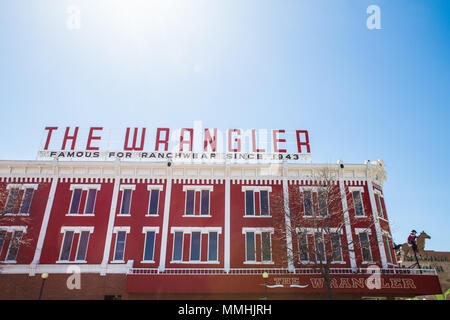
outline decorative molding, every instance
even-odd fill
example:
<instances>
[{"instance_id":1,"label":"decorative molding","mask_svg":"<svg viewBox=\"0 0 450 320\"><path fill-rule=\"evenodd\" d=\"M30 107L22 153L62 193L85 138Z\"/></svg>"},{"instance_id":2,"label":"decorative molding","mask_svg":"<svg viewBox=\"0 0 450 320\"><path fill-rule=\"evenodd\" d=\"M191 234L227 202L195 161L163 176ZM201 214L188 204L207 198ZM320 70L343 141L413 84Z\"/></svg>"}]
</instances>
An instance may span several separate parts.
<instances>
[{"instance_id":1,"label":"decorative molding","mask_svg":"<svg viewBox=\"0 0 450 320\"><path fill-rule=\"evenodd\" d=\"M312 185L324 180L320 177L321 170L326 169L337 176L339 169L338 165L303 163L286 163L286 167L281 163L180 163L176 163L169 168L166 161L155 162L135 161L0 161L0 181L11 183L34 183L49 182L55 174L62 182L77 183L113 183L115 178L120 178L122 183L164 183L169 175L173 176L173 183L223 184L226 178L231 178L232 184L265 185L282 185L282 177L287 178L290 184ZM379 160L368 164L345 164L342 177L346 186L365 186L368 180L381 187L386 178L384 167ZM226 171L226 164L230 167L230 171Z\"/></svg>"},{"instance_id":2,"label":"decorative molding","mask_svg":"<svg viewBox=\"0 0 450 320\"><path fill-rule=\"evenodd\" d=\"M200 232L203 234L207 234L210 232L216 232L219 234L223 233L222 232L222 228L220 227L171 227L170 229L170 233L172 234L176 232L182 232L185 234L190 234L193 232Z\"/></svg>"}]
</instances>

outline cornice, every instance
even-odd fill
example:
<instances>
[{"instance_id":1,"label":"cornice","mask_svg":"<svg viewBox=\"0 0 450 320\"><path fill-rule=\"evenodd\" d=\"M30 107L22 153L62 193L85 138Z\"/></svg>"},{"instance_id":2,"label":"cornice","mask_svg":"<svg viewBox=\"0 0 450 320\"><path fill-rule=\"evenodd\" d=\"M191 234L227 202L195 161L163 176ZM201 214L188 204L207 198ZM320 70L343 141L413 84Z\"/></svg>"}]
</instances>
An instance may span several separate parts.
<instances>
[{"instance_id":1,"label":"cornice","mask_svg":"<svg viewBox=\"0 0 450 320\"><path fill-rule=\"evenodd\" d=\"M88 182L92 183L104 181L108 182L113 179L120 178L127 182L154 182L159 183L170 177L176 183L223 183L226 178L235 183L270 183L281 184L283 180L287 180L290 184L315 184L329 179L336 183L340 178L347 185L361 185L369 180L381 187L386 179L385 165L381 160L359 164L345 164L343 168L338 164L284 163L189 163L171 162L169 166L167 161L152 162L140 161L47 161L29 160L7 161L3 160L0 164L0 181L29 182L36 182L47 181L56 177L62 181L75 182Z\"/></svg>"}]
</instances>

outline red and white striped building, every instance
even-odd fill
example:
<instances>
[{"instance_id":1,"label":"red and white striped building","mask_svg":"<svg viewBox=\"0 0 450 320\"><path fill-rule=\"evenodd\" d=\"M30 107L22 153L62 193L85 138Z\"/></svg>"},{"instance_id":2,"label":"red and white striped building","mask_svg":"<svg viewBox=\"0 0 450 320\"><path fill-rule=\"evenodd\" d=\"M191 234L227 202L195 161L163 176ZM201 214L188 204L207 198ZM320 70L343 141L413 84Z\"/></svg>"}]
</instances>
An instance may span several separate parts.
<instances>
[{"instance_id":1,"label":"red and white striped building","mask_svg":"<svg viewBox=\"0 0 450 320\"><path fill-rule=\"evenodd\" d=\"M386 176L383 163L379 161L357 164L331 165L286 163L278 165L240 163L218 164L192 164L134 161L0 161L0 184L1 204L6 216L14 218L0 220L0 298L16 298L37 299L41 283L40 274L48 272L43 298L87 298L98 299L111 296L134 299L145 298L260 298L264 296L263 271L268 273L267 285L269 298L317 298L325 295L322 276L306 262L278 258L265 248L276 247L279 233L286 233L286 247L301 251L296 233L288 232L289 216L285 214L291 210L306 210L292 195L299 191L303 204L309 196L314 211L317 200L313 187L317 182L317 173L326 167L336 172L336 186L340 192L345 225L338 239L343 245L369 240L370 248L368 252L346 250L345 245L340 260L332 264L333 290L338 297L357 298L365 296L410 296L440 293L439 281L434 270L406 270L397 267L382 187ZM367 284L369 265L381 267L381 286L370 289ZM70 287L68 279L76 271L80 271L81 289ZM314 234L308 234L305 241L308 252L314 247ZM273 200L282 198L282 207Z\"/></svg>"}]
</instances>

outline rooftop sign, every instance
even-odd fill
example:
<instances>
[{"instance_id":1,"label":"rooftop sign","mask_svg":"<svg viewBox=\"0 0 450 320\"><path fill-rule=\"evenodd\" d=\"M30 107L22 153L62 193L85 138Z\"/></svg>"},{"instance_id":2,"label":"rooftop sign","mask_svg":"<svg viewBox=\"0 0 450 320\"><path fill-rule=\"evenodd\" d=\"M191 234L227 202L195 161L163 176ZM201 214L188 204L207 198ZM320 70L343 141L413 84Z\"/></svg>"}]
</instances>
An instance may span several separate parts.
<instances>
[{"instance_id":1,"label":"rooftop sign","mask_svg":"<svg viewBox=\"0 0 450 320\"><path fill-rule=\"evenodd\" d=\"M101 126L85 128L49 126L45 127L37 159L52 159L65 160L76 159L81 160L96 159L100 160L117 159L180 160L184 161L197 160L236 160L247 161L310 160L310 142L307 130L264 129L232 129L220 130L216 128L203 128L196 121L193 128L181 128L177 129L163 128L128 127L121 129L107 129Z\"/></svg>"}]
</instances>

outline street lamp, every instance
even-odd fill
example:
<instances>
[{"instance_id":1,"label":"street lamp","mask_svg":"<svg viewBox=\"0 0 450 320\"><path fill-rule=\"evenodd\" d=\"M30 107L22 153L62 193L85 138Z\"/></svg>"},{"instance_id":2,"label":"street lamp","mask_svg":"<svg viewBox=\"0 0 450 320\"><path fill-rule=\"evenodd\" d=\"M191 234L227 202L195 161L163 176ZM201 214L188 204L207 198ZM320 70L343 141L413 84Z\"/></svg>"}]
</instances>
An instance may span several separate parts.
<instances>
[{"instance_id":1,"label":"street lamp","mask_svg":"<svg viewBox=\"0 0 450 320\"><path fill-rule=\"evenodd\" d=\"M37 300L41 300L43 290L45 282L45 281L48 277L49 276L48 273L44 273L41 275L42 281L42 282L40 290L39 299Z\"/></svg>"},{"instance_id":2,"label":"street lamp","mask_svg":"<svg viewBox=\"0 0 450 320\"><path fill-rule=\"evenodd\" d=\"M265 271L262 275L263 279L264 279L265 293L265 300L267 300L267 280L269 276L270 275L266 272Z\"/></svg>"}]
</instances>

